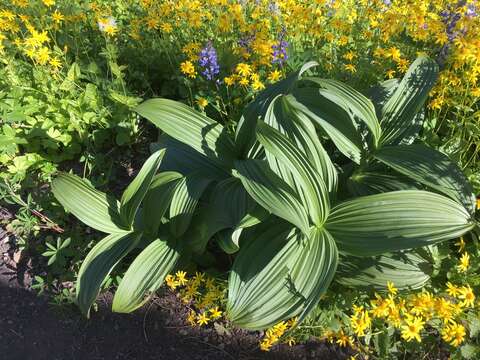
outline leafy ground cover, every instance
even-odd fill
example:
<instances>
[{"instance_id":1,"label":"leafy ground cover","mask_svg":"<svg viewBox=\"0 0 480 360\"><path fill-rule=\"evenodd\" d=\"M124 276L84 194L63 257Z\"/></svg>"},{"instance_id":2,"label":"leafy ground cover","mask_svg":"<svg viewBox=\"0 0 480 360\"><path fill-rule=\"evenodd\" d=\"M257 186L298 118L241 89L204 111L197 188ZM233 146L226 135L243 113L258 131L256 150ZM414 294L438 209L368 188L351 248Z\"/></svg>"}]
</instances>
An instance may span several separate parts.
<instances>
[{"instance_id":1,"label":"leafy ground cover","mask_svg":"<svg viewBox=\"0 0 480 360\"><path fill-rule=\"evenodd\" d=\"M423 124L419 138L458 164L478 195L480 188L478 162L479 38L478 2L474 1L300 1L292 0L270 1L125 1L105 2L42 0L35 1L13 0L0 5L0 174L1 225L11 237L11 256L30 264L34 290L49 294L58 303L71 303L76 296L74 283L83 259L103 235L76 221L55 201L49 186L59 171L72 171L101 190L119 197L150 154L150 144L157 141L157 130L133 111L144 99L155 97L177 99L222 125L230 135L236 131L244 107L261 97L260 92L292 74L308 61L315 60L320 65L311 69L311 76L340 80L367 94L370 87L387 79L402 78L418 55L427 55L439 64L439 77L421 113ZM273 327L258 344L264 350L274 349L279 342L300 344L312 338L356 348L357 357L365 355L396 358L420 351L431 356L451 352L453 357L477 357L478 309L478 236L473 232L439 247L424 265L433 267L428 279L418 279L424 291L404 290L395 275L389 273L390 289L349 290L345 284L332 286L309 319L293 330L286 320ZM226 312L226 271L234 256L221 257L214 249L193 264L185 264L177 271L185 271L167 278L167 285L185 298L185 291L201 291L184 320L197 327L210 328ZM204 283L185 288L198 271L206 272L224 284L209 290ZM127 268L128 260L113 271L102 285L102 290L118 286ZM321 142L330 153L336 147L324 132L319 131ZM334 163L346 162L343 155L335 151ZM397 319L397 314L412 313L414 317Z\"/></svg>"}]
</instances>

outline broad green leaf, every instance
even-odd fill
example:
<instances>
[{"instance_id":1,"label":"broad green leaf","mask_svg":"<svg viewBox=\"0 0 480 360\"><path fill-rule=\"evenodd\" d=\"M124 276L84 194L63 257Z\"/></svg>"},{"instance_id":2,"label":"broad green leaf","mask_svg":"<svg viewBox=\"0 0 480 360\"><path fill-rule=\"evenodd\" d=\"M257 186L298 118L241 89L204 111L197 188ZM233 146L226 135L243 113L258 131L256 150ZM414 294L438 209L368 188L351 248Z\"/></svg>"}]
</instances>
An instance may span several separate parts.
<instances>
[{"instance_id":1,"label":"broad green leaf","mask_svg":"<svg viewBox=\"0 0 480 360\"><path fill-rule=\"evenodd\" d=\"M122 233L128 230L128 226L122 219L119 212L119 202L114 198L102 192L98 191L79 177L71 174L62 173L57 176L52 183L52 192L65 209L73 214L81 221L87 225L97 230L107 233Z\"/></svg>"},{"instance_id":2,"label":"broad green leaf","mask_svg":"<svg viewBox=\"0 0 480 360\"><path fill-rule=\"evenodd\" d=\"M140 239L141 234L133 232L123 233L109 235L103 239L90 250L82 264L78 274L76 286L76 301L82 312L85 316L89 317L90 308L98 295L101 285L112 270L124 256L128 254L137 244Z\"/></svg>"},{"instance_id":3,"label":"broad green leaf","mask_svg":"<svg viewBox=\"0 0 480 360\"><path fill-rule=\"evenodd\" d=\"M386 292L388 289L387 282L392 282L399 291L420 289L424 287L429 280L433 272L433 267L430 261L421 256L415 251L405 251L385 254L373 257L340 256L339 264L335 278L335 281L345 286L369 290L373 289Z\"/></svg>"},{"instance_id":4,"label":"broad green leaf","mask_svg":"<svg viewBox=\"0 0 480 360\"><path fill-rule=\"evenodd\" d=\"M417 115L427 99L428 94L435 84L438 76L438 66L435 61L425 56L420 56L411 65L404 77L383 107L382 112L383 117L381 121L383 132L381 139L381 143L385 145L390 144L398 144L410 137L415 137L421 129L422 124L418 119Z\"/></svg>"},{"instance_id":5,"label":"broad green leaf","mask_svg":"<svg viewBox=\"0 0 480 360\"><path fill-rule=\"evenodd\" d=\"M459 237L474 227L474 222L465 208L449 198L433 193L417 190L405 190L361 197L342 203L333 208L325 226L335 239L340 250L353 255L362 256L378 255L383 253L425 246Z\"/></svg>"},{"instance_id":6,"label":"broad green leaf","mask_svg":"<svg viewBox=\"0 0 480 360\"><path fill-rule=\"evenodd\" d=\"M422 144L414 144L412 145L386 146L375 153L375 158L399 172L411 178L420 183L446 195L462 204L471 214L475 214L476 200L472 187L462 172L460 168L445 155Z\"/></svg>"},{"instance_id":7,"label":"broad green leaf","mask_svg":"<svg viewBox=\"0 0 480 360\"><path fill-rule=\"evenodd\" d=\"M214 161L200 153L191 147L165 134L160 135L157 143L150 144L152 152L162 149L166 150L160 166L160 171L174 171L186 175L193 173L200 173L209 178L217 180L221 180L230 176L229 169L222 168Z\"/></svg>"},{"instance_id":8,"label":"broad green leaf","mask_svg":"<svg viewBox=\"0 0 480 360\"><path fill-rule=\"evenodd\" d=\"M217 233L215 237L218 244L223 251L228 254L233 254L237 252L240 248L240 243L239 245L241 235L243 230L242 228L233 229L229 228L230 229L225 229Z\"/></svg>"},{"instance_id":9,"label":"broad green leaf","mask_svg":"<svg viewBox=\"0 0 480 360\"><path fill-rule=\"evenodd\" d=\"M331 139L341 153L359 165L362 156L363 148L362 138L359 131L357 130L355 122L351 114L334 102L321 95L318 88L299 88L292 92L291 96L289 96L287 100L290 106L294 108L297 112L302 113L308 118L322 128Z\"/></svg>"},{"instance_id":10,"label":"broad green leaf","mask_svg":"<svg viewBox=\"0 0 480 360\"><path fill-rule=\"evenodd\" d=\"M210 179L205 178L200 174L191 174L180 180L177 185L171 202L169 214L170 222L170 230L174 236L178 237L185 233L190 224L192 216L197 206L199 200L205 190L211 181Z\"/></svg>"},{"instance_id":11,"label":"broad green leaf","mask_svg":"<svg viewBox=\"0 0 480 360\"><path fill-rule=\"evenodd\" d=\"M305 79L307 82L311 82L320 86L319 93L323 96L336 104L353 116L356 120L364 123L370 131L373 139L373 147L376 148L379 142L381 135L381 131L380 124L377 118L375 108L372 101L356 90L348 85L336 80L315 78L310 77Z\"/></svg>"},{"instance_id":12,"label":"broad green leaf","mask_svg":"<svg viewBox=\"0 0 480 360\"><path fill-rule=\"evenodd\" d=\"M156 239L145 248L135 259L126 272L114 296L112 308L113 312L127 313L131 312L142 306L148 299L145 295L156 291L163 283L166 276L175 266L180 256L179 252L173 247L163 240Z\"/></svg>"},{"instance_id":13,"label":"broad green leaf","mask_svg":"<svg viewBox=\"0 0 480 360\"><path fill-rule=\"evenodd\" d=\"M137 175L124 191L122 195L120 209L121 215L127 224L132 225L135 218L135 215L142 201L150 186L151 182L159 167L163 156L166 150L159 150L151 155L145 162Z\"/></svg>"},{"instance_id":14,"label":"broad green leaf","mask_svg":"<svg viewBox=\"0 0 480 360\"><path fill-rule=\"evenodd\" d=\"M309 118L303 113L290 104L289 99L294 102L294 98L291 96L279 96L272 101L268 109L264 119L265 123L277 130L295 144L302 153L304 153L315 169L322 177L327 186L329 192L332 196L336 193L337 183L338 182L336 169L327 153L324 149L320 141L313 124ZM267 158L272 169L285 180L292 179L288 182L290 186L294 187L295 183L292 176L287 174L291 171L287 166L281 164L267 151Z\"/></svg>"},{"instance_id":15,"label":"broad green leaf","mask_svg":"<svg viewBox=\"0 0 480 360\"><path fill-rule=\"evenodd\" d=\"M163 172L155 176L145 197L143 203L143 211L142 211L144 231L148 238L156 238L162 218L170 206L172 200L175 193L176 187L183 176L177 172L169 171L167 172Z\"/></svg>"},{"instance_id":16,"label":"broad green leaf","mask_svg":"<svg viewBox=\"0 0 480 360\"><path fill-rule=\"evenodd\" d=\"M254 101L249 104L246 109L238 124L235 137L235 145L238 153L245 157L248 153L255 141L255 129L258 119L264 117L270 104L278 95L287 94L295 87L296 83L301 77L303 73L313 67L318 66L318 62L310 61L305 64L297 71L293 73L286 78L269 86L257 95Z\"/></svg>"},{"instance_id":17,"label":"broad green leaf","mask_svg":"<svg viewBox=\"0 0 480 360\"><path fill-rule=\"evenodd\" d=\"M162 99L158 98L148 100L136 107L135 110L138 114L150 121L170 136L183 143L189 146L210 159L218 166L229 169L232 165L233 161L236 157L233 143L226 132L222 125L217 122L194 110L188 106L179 102L167 99Z\"/></svg>"},{"instance_id":18,"label":"broad green leaf","mask_svg":"<svg viewBox=\"0 0 480 360\"><path fill-rule=\"evenodd\" d=\"M327 289L334 275L339 257L333 240L326 231L313 227L308 237L298 231L283 223L269 224L263 232L250 237L244 241L233 265L229 280L229 291L227 309L228 316L234 324L240 327L253 330L265 329L279 322L299 315L301 320L317 304L321 296Z\"/></svg>"},{"instance_id":19,"label":"broad green leaf","mask_svg":"<svg viewBox=\"0 0 480 360\"><path fill-rule=\"evenodd\" d=\"M408 190L419 189L419 185L415 181L404 176L398 175L387 174L383 172L368 169L365 171L359 171L354 173L347 181L347 186L350 192L355 196L363 196L400 190Z\"/></svg>"},{"instance_id":20,"label":"broad green leaf","mask_svg":"<svg viewBox=\"0 0 480 360\"><path fill-rule=\"evenodd\" d=\"M267 163L259 160L247 160L243 161L236 161L235 166L237 171L234 175L240 178L245 189L249 194L260 206L300 228L303 232L308 233L309 225L308 215L298 196L288 184L284 181L269 168Z\"/></svg>"},{"instance_id":21,"label":"broad green leaf","mask_svg":"<svg viewBox=\"0 0 480 360\"><path fill-rule=\"evenodd\" d=\"M324 222L328 215L330 209L329 196L326 186L322 178L312 165L305 155L287 138L278 131L264 123L260 122L257 126L257 138L261 144L265 147L266 152L276 159L286 168L290 170L297 188L297 192L309 214L312 222L319 226ZM284 171L279 175L284 175ZM271 160L268 163L273 164Z\"/></svg>"}]
</instances>

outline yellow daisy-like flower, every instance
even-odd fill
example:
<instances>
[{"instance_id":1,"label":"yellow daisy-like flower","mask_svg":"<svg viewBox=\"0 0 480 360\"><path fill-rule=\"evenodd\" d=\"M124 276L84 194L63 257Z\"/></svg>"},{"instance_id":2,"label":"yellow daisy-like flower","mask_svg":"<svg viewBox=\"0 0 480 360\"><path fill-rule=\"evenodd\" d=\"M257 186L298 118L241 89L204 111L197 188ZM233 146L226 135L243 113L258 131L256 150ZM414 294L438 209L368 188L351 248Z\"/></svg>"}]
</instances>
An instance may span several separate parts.
<instances>
[{"instance_id":1,"label":"yellow daisy-like flower","mask_svg":"<svg viewBox=\"0 0 480 360\"><path fill-rule=\"evenodd\" d=\"M208 105L208 100L202 97L198 98L196 102L197 102L198 106L203 109L204 108Z\"/></svg>"},{"instance_id":2,"label":"yellow daisy-like flower","mask_svg":"<svg viewBox=\"0 0 480 360\"><path fill-rule=\"evenodd\" d=\"M446 293L447 291L447 294L453 297L458 297L460 293L460 289L459 287L455 285L450 282L447 282L446 287L447 285Z\"/></svg>"},{"instance_id":3,"label":"yellow daisy-like flower","mask_svg":"<svg viewBox=\"0 0 480 360\"><path fill-rule=\"evenodd\" d=\"M345 64L344 66L345 70L346 70L352 73L356 73L357 71L356 67L354 66L356 65L350 64Z\"/></svg>"},{"instance_id":4,"label":"yellow daisy-like flower","mask_svg":"<svg viewBox=\"0 0 480 360\"><path fill-rule=\"evenodd\" d=\"M176 275L177 281L182 286L187 284L188 282L188 280L186 278L186 272L184 271L177 271L175 275Z\"/></svg>"},{"instance_id":5,"label":"yellow daisy-like flower","mask_svg":"<svg viewBox=\"0 0 480 360\"><path fill-rule=\"evenodd\" d=\"M252 69L250 65L245 63L238 63L236 67L236 72L240 75L244 77L251 75L252 71Z\"/></svg>"},{"instance_id":6,"label":"yellow daisy-like flower","mask_svg":"<svg viewBox=\"0 0 480 360\"><path fill-rule=\"evenodd\" d=\"M459 290L460 294L458 296L459 299L463 300L461 304L462 306L467 307L474 307L475 296L472 289L469 285L465 286L462 286Z\"/></svg>"},{"instance_id":7,"label":"yellow daisy-like flower","mask_svg":"<svg viewBox=\"0 0 480 360\"><path fill-rule=\"evenodd\" d=\"M204 313L198 314L197 319L197 324L201 326L203 325L207 325L210 320L210 319L206 314L206 312L202 312Z\"/></svg>"},{"instance_id":8,"label":"yellow daisy-like flower","mask_svg":"<svg viewBox=\"0 0 480 360\"><path fill-rule=\"evenodd\" d=\"M223 312L219 310L218 307L215 307L209 310L209 311L212 319L216 319L221 317L222 313Z\"/></svg>"},{"instance_id":9,"label":"yellow daisy-like flower","mask_svg":"<svg viewBox=\"0 0 480 360\"><path fill-rule=\"evenodd\" d=\"M390 294L395 295L398 293L398 289L395 287L393 282L388 281L387 283L387 287Z\"/></svg>"},{"instance_id":10,"label":"yellow daisy-like flower","mask_svg":"<svg viewBox=\"0 0 480 360\"><path fill-rule=\"evenodd\" d=\"M180 65L181 72L185 75L191 78L195 78L197 73L193 64L191 61L188 60L183 62Z\"/></svg>"},{"instance_id":11,"label":"yellow daisy-like flower","mask_svg":"<svg viewBox=\"0 0 480 360\"><path fill-rule=\"evenodd\" d=\"M417 317L409 316L406 320L406 324L402 326L401 330L402 328L401 334L402 338L409 342L413 340L417 340L418 342L422 342L421 341L420 333L424 326L425 322L421 317Z\"/></svg>"},{"instance_id":12,"label":"yellow daisy-like flower","mask_svg":"<svg viewBox=\"0 0 480 360\"><path fill-rule=\"evenodd\" d=\"M467 272L469 265L470 261L470 257L468 253L466 251L461 257L460 259L460 263L461 264L457 265L457 269L461 272Z\"/></svg>"},{"instance_id":13,"label":"yellow daisy-like flower","mask_svg":"<svg viewBox=\"0 0 480 360\"><path fill-rule=\"evenodd\" d=\"M458 242L454 244L458 247L459 247L458 252L460 253L464 251L465 249L465 245L466 245L463 237L460 237Z\"/></svg>"},{"instance_id":14,"label":"yellow daisy-like flower","mask_svg":"<svg viewBox=\"0 0 480 360\"><path fill-rule=\"evenodd\" d=\"M51 6L55 5L55 0L42 0L43 3L47 6Z\"/></svg>"},{"instance_id":15,"label":"yellow daisy-like flower","mask_svg":"<svg viewBox=\"0 0 480 360\"><path fill-rule=\"evenodd\" d=\"M64 15L59 12L57 11L59 10L54 10L56 11L52 14L52 18L55 23L60 24L65 19Z\"/></svg>"},{"instance_id":16,"label":"yellow daisy-like flower","mask_svg":"<svg viewBox=\"0 0 480 360\"><path fill-rule=\"evenodd\" d=\"M456 322L451 322L451 323L447 325L443 328L441 332L442 338L445 341L456 347L463 343L466 333L465 327L463 325L455 323Z\"/></svg>"},{"instance_id":17,"label":"yellow daisy-like flower","mask_svg":"<svg viewBox=\"0 0 480 360\"><path fill-rule=\"evenodd\" d=\"M268 74L268 80L272 83L273 83L279 80L281 76L281 73L277 70L276 69L272 71Z\"/></svg>"}]
</instances>

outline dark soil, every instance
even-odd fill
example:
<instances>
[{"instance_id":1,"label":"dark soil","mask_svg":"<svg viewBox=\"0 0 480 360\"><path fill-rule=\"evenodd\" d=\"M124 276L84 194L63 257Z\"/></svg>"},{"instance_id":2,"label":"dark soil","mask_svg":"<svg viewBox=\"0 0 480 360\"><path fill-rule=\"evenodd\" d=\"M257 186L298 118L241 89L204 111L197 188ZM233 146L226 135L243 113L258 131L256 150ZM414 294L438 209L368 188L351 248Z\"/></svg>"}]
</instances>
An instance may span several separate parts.
<instances>
[{"instance_id":1,"label":"dark soil","mask_svg":"<svg viewBox=\"0 0 480 360\"><path fill-rule=\"evenodd\" d=\"M160 296L135 313L127 315L112 313L109 309L111 294L104 294L98 302L98 311L93 313L90 320L84 319L73 305L51 305L47 297L39 296L29 289L23 278L18 280L19 273L15 268L0 259L0 359L5 360L67 360L154 359L158 360L193 359L313 359L326 360L347 359L347 354L318 341L292 347L284 345L278 346L267 353L260 351L258 347L260 334L234 330L222 331L223 327L192 328L184 324L186 309L170 292Z\"/></svg>"}]
</instances>

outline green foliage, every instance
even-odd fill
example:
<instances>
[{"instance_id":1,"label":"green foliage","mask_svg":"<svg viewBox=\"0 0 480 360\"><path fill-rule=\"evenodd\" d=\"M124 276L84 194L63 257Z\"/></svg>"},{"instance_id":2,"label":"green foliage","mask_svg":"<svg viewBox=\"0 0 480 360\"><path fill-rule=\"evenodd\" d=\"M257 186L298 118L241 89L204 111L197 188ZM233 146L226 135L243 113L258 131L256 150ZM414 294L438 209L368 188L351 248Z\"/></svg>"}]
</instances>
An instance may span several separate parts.
<instances>
[{"instance_id":1,"label":"green foliage","mask_svg":"<svg viewBox=\"0 0 480 360\"><path fill-rule=\"evenodd\" d=\"M428 149L438 160L428 168L456 180L456 188L448 187L447 182L429 180L427 171L413 171L406 165L396 166L398 159L384 161L391 169L377 162L392 137L385 138L372 101L347 85L339 82L303 76L311 63L282 82L265 90L246 110L235 135L222 125L182 104L163 99L148 100L135 109L164 132L155 147L162 149L151 157L125 192L119 205L70 175L61 175L54 183L54 192L58 200L82 221L91 222L91 226L115 232L94 247L83 264L77 285L77 299L83 312L87 313L101 285L113 266L135 247L145 247L122 280L113 310L132 311L144 302L142 293L155 291L180 257L188 258L206 251L209 240L216 238L220 247L230 253L237 252L230 274L227 314L235 324L248 329L263 329L281 321L299 315L301 321L312 311L333 280L340 259L348 268L350 256L384 256L383 265L392 264L407 277L410 271L420 275L413 281L405 283L404 288L418 286L428 280L429 273L419 261L406 265L389 253L432 245L463 235L477 224L466 207L473 207L470 187L461 172L444 156ZM432 85L431 59L419 58L402 81L410 86L405 98L393 95L397 105L388 107L388 124L395 122L395 140L401 142L412 134L401 127L408 127L425 100L425 89ZM355 180L366 168L401 181L405 177L417 186L416 190L404 190L403 186L384 188L377 183L369 188L374 195L357 197L345 184ZM367 268L368 280L357 277L349 285L385 285L387 273ZM323 131L338 149L326 152L317 133ZM158 211L158 216L148 213L130 225L139 205L141 214L147 209ZM251 217L255 202L265 213ZM348 127L332 121L340 113ZM408 145L410 151L420 158L418 145ZM90 205L79 197L99 199ZM419 85L412 85L410 77L420 77ZM120 223L111 220L126 212ZM240 199L238 204L224 201L229 198ZM213 172L200 168L199 163L207 165ZM348 143L348 138L362 140ZM162 172L154 177L157 167Z\"/></svg>"}]
</instances>

